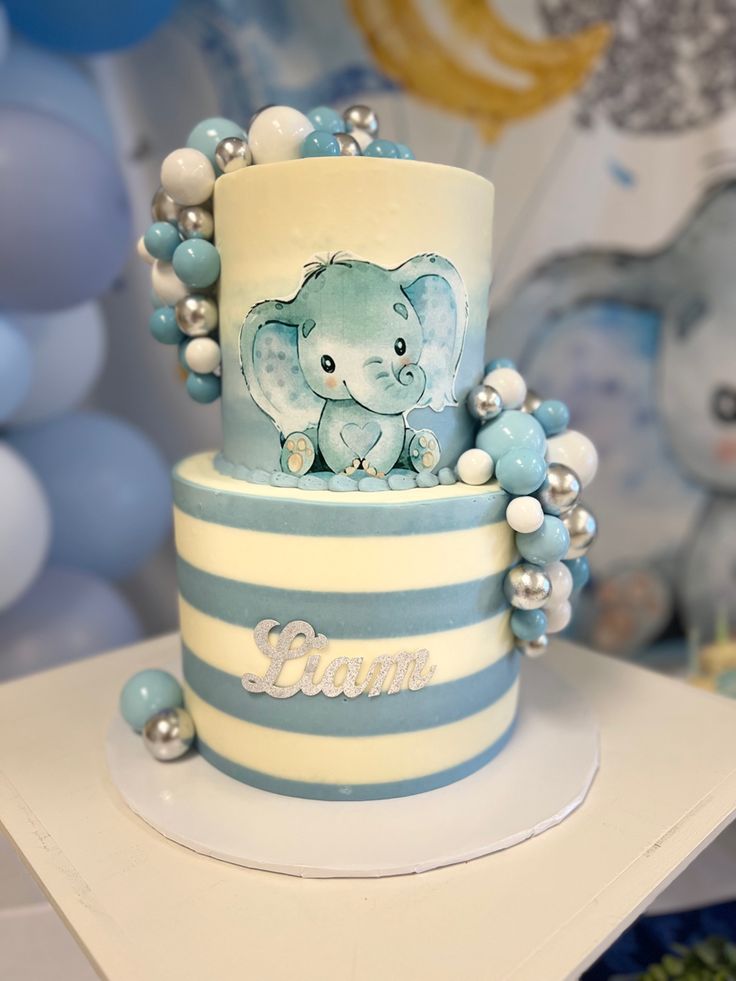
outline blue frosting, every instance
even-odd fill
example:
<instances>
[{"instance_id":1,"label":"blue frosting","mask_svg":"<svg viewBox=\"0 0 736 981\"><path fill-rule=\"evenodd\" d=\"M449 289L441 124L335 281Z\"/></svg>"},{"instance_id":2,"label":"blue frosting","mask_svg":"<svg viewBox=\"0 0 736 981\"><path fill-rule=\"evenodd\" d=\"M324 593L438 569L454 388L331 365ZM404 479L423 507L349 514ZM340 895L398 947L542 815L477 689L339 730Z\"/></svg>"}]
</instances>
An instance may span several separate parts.
<instances>
[{"instance_id":1,"label":"blue frosting","mask_svg":"<svg viewBox=\"0 0 736 981\"><path fill-rule=\"evenodd\" d=\"M179 557L176 563L180 592L185 600L200 611L231 624L252 628L266 616L283 623L296 619L305 619L318 631L330 638L373 638L412 636L471 625L488 619L506 607L503 589L505 570L489 577L445 586L383 593L323 592L281 589L227 579L196 568ZM380 597L380 615L375 617Z\"/></svg>"},{"instance_id":2,"label":"blue frosting","mask_svg":"<svg viewBox=\"0 0 736 981\"><path fill-rule=\"evenodd\" d=\"M407 796L430 791L457 781L473 773L492 760L507 744L513 732L515 719L500 737L479 754L456 766L416 778L399 781L367 784L341 785L297 781L280 778L242 766L220 755L202 741L198 740L199 751L206 760L229 776L263 790L284 795L317 800L350 801L373 800Z\"/></svg>"},{"instance_id":3,"label":"blue frosting","mask_svg":"<svg viewBox=\"0 0 736 981\"><path fill-rule=\"evenodd\" d=\"M197 518L232 527L297 535L366 537L421 534L467 529L504 521L509 496L501 490L493 492L480 488L477 495L426 501L405 501L397 492L389 503L360 503L359 498L347 504L336 492L334 503L316 502L305 495L303 500L290 499L286 503L275 487L272 497L257 497L247 492L224 492L184 479L174 470L174 502L180 510ZM270 484L271 476L264 471L257 471L260 483ZM334 475L331 480L343 479Z\"/></svg>"},{"instance_id":4,"label":"blue frosting","mask_svg":"<svg viewBox=\"0 0 736 981\"><path fill-rule=\"evenodd\" d=\"M489 706L505 694L518 677L520 656L514 649L486 668L466 677L443 683L434 682L418 692L403 690L392 695L384 694L370 698L365 694L352 699L343 696L329 699L322 696L309 696L300 692L286 699L275 699L244 691L240 677L222 671L204 662L183 644L183 668L186 681L196 694L226 714L261 726L295 732L339 736L368 736L396 732L407 732L455 722ZM387 639L387 653L391 653L391 641Z\"/></svg>"}]
</instances>

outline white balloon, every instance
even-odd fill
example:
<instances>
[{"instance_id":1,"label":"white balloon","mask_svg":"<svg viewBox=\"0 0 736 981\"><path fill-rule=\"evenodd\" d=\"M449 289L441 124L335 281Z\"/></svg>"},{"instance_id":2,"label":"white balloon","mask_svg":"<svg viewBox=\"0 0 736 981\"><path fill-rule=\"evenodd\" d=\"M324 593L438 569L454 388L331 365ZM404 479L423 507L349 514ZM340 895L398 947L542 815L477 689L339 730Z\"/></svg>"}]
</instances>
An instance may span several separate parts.
<instances>
[{"instance_id":1,"label":"white balloon","mask_svg":"<svg viewBox=\"0 0 736 981\"><path fill-rule=\"evenodd\" d=\"M556 633L565 629L570 622L572 613L571 605L569 601L564 602L545 608L545 613L547 617L547 633Z\"/></svg>"},{"instance_id":2,"label":"white balloon","mask_svg":"<svg viewBox=\"0 0 736 981\"><path fill-rule=\"evenodd\" d=\"M522 533L530 533L536 531L542 526L544 519L543 509L539 501L535 498L528 496L522 496L511 499L506 510L506 521L514 531Z\"/></svg>"},{"instance_id":3,"label":"white balloon","mask_svg":"<svg viewBox=\"0 0 736 981\"><path fill-rule=\"evenodd\" d=\"M39 480L24 459L5 443L0 443L0 486L2 490L2 507L0 511L0 610L4 610L21 597L40 573L48 554L51 535L51 515L47 499Z\"/></svg>"},{"instance_id":4,"label":"white balloon","mask_svg":"<svg viewBox=\"0 0 736 981\"><path fill-rule=\"evenodd\" d=\"M466 451L459 457L457 464L457 476L462 483L473 485L481 485L486 483L490 478L493 472L494 463L490 455L482 449L474 448Z\"/></svg>"},{"instance_id":5,"label":"white balloon","mask_svg":"<svg viewBox=\"0 0 736 981\"><path fill-rule=\"evenodd\" d=\"M546 566L544 570L551 583L551 590L550 595L544 605L544 607L550 607L558 605L568 600L572 593L573 585L572 575L568 567L562 561L557 561Z\"/></svg>"},{"instance_id":6,"label":"white balloon","mask_svg":"<svg viewBox=\"0 0 736 981\"><path fill-rule=\"evenodd\" d=\"M194 148L184 147L174 151L165 158L161 166L161 183L167 194L182 206L200 205L212 195L216 178L213 166L205 154Z\"/></svg>"},{"instance_id":7,"label":"white balloon","mask_svg":"<svg viewBox=\"0 0 736 981\"><path fill-rule=\"evenodd\" d=\"M272 163L300 158L302 144L306 136L314 130L313 124L306 116L297 110L287 106L271 106L258 113L252 122L248 136L248 140L255 164Z\"/></svg>"},{"instance_id":8,"label":"white balloon","mask_svg":"<svg viewBox=\"0 0 736 981\"><path fill-rule=\"evenodd\" d=\"M39 422L56 416L76 406L84 400L96 382L104 364L107 347L107 336L103 317L99 305L93 301L58 313L31 315L14 315L14 321L25 335L31 347L33 362L30 388L20 406L13 414L11 421L13 425Z\"/></svg>"},{"instance_id":9,"label":"white balloon","mask_svg":"<svg viewBox=\"0 0 736 981\"><path fill-rule=\"evenodd\" d=\"M189 287L180 280L176 274L172 264L161 260L156 260L152 266L151 277L152 287L155 295L163 301L165 305L174 305L189 294Z\"/></svg>"},{"instance_id":10,"label":"white balloon","mask_svg":"<svg viewBox=\"0 0 736 981\"><path fill-rule=\"evenodd\" d=\"M561 434L548 439L547 448L547 460L551 463L562 463L574 471L580 480L582 487L586 486L594 479L598 466L598 455L595 446L587 436L575 430L569 430Z\"/></svg>"},{"instance_id":11,"label":"white balloon","mask_svg":"<svg viewBox=\"0 0 736 981\"><path fill-rule=\"evenodd\" d=\"M521 374L514 369L506 367L499 367L488 373L483 379L483 384L492 387L499 393L505 409L517 409L521 407L527 395L527 386Z\"/></svg>"}]
</instances>

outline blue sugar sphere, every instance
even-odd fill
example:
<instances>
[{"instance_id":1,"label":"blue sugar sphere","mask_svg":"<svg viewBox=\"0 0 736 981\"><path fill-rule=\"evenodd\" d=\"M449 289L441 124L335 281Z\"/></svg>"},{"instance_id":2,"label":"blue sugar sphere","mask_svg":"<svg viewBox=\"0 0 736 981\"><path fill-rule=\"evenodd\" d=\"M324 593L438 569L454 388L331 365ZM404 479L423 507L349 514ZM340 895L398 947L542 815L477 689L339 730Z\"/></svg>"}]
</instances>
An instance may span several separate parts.
<instances>
[{"instance_id":1,"label":"blue sugar sphere","mask_svg":"<svg viewBox=\"0 0 736 981\"><path fill-rule=\"evenodd\" d=\"M541 528L531 533L516 533L516 547L522 557L533 564L544 565L560 560L567 553L570 543L569 532L561 520L556 517L545 515Z\"/></svg>"},{"instance_id":2,"label":"blue sugar sphere","mask_svg":"<svg viewBox=\"0 0 736 981\"><path fill-rule=\"evenodd\" d=\"M306 136L302 144L301 152L301 156L305 158L313 157L340 156L340 145L333 134L324 130L316 130Z\"/></svg>"},{"instance_id":3,"label":"blue sugar sphere","mask_svg":"<svg viewBox=\"0 0 736 981\"><path fill-rule=\"evenodd\" d=\"M220 258L217 249L208 241L201 239L189 239L179 245L173 255L173 265L176 275L186 284L194 289L203 289L213 284L219 276L220 270Z\"/></svg>"},{"instance_id":4,"label":"blue sugar sphere","mask_svg":"<svg viewBox=\"0 0 736 981\"><path fill-rule=\"evenodd\" d=\"M213 374L199 374L195 372L191 372L188 377L186 383L187 392L193 400L203 404L211 403L220 397L221 389L221 381L219 377Z\"/></svg>"},{"instance_id":5,"label":"blue sugar sphere","mask_svg":"<svg viewBox=\"0 0 736 981\"><path fill-rule=\"evenodd\" d=\"M186 361L186 349L190 340L191 339L183 335L180 341L178 349L178 359L179 363L187 372L190 370Z\"/></svg>"},{"instance_id":6,"label":"blue sugar sphere","mask_svg":"<svg viewBox=\"0 0 736 981\"><path fill-rule=\"evenodd\" d=\"M390 158L394 159L398 158L399 154L396 144L391 141L382 139L377 139L368 144L364 151L364 156L383 158Z\"/></svg>"},{"instance_id":7,"label":"blue sugar sphere","mask_svg":"<svg viewBox=\"0 0 736 981\"><path fill-rule=\"evenodd\" d=\"M541 486L547 474L547 465L543 456L534 450L526 447L507 451L496 463L495 471L497 480L502 488L509 493L515 495L525 495L530 494Z\"/></svg>"},{"instance_id":8,"label":"blue sugar sphere","mask_svg":"<svg viewBox=\"0 0 736 981\"><path fill-rule=\"evenodd\" d=\"M505 358L496 358L487 362L484 368L484 374L487 374L498 368L507 368L516 369L516 365L511 359Z\"/></svg>"},{"instance_id":9,"label":"blue sugar sphere","mask_svg":"<svg viewBox=\"0 0 736 981\"><path fill-rule=\"evenodd\" d=\"M402 143L395 143L399 159L412 160L416 158L412 150L406 145Z\"/></svg>"},{"instance_id":10,"label":"blue sugar sphere","mask_svg":"<svg viewBox=\"0 0 736 981\"><path fill-rule=\"evenodd\" d=\"M330 107L326 106L318 106L308 111L307 116L316 130L322 130L332 134L346 132L346 127L345 122L340 114Z\"/></svg>"},{"instance_id":11,"label":"blue sugar sphere","mask_svg":"<svg viewBox=\"0 0 736 981\"><path fill-rule=\"evenodd\" d=\"M583 588L589 580L590 572L588 560L586 557L582 557L563 561L572 575L573 587L573 592L576 592Z\"/></svg>"},{"instance_id":12,"label":"blue sugar sphere","mask_svg":"<svg viewBox=\"0 0 736 981\"><path fill-rule=\"evenodd\" d=\"M168 672L157 669L148 669L139 672L130 678L122 689L119 702L121 713L126 722L136 731L140 732L151 717L159 711L170 708L183 707L183 694L181 686L176 678Z\"/></svg>"},{"instance_id":13,"label":"blue sugar sphere","mask_svg":"<svg viewBox=\"0 0 736 981\"><path fill-rule=\"evenodd\" d=\"M244 130L234 121L221 117L211 117L201 121L191 131L187 139L187 147L196 149L206 155L219 174L220 170L215 161L215 151L218 144L224 139L231 137L241 139L245 138Z\"/></svg>"},{"instance_id":14,"label":"blue sugar sphere","mask_svg":"<svg viewBox=\"0 0 736 981\"><path fill-rule=\"evenodd\" d=\"M166 262L170 262L177 247L182 242L178 231L174 225L168 222L155 222L149 227L144 236L144 244L147 252L155 258Z\"/></svg>"},{"instance_id":15,"label":"blue sugar sphere","mask_svg":"<svg viewBox=\"0 0 736 981\"><path fill-rule=\"evenodd\" d=\"M536 640L547 631L547 617L544 611L540 609L532 610L517 610L512 611L510 622L511 629L515 637L521 640L528 641Z\"/></svg>"},{"instance_id":16,"label":"blue sugar sphere","mask_svg":"<svg viewBox=\"0 0 736 981\"><path fill-rule=\"evenodd\" d=\"M476 437L476 447L483 449L497 462L508 451L524 448L530 449L543 456L546 448L546 438L542 426L531 414L517 410L506 410L493 420L482 426Z\"/></svg>"},{"instance_id":17,"label":"blue sugar sphere","mask_svg":"<svg viewBox=\"0 0 736 981\"><path fill-rule=\"evenodd\" d=\"M181 342L184 337L176 322L174 307L163 306L158 308L154 311L149 319L149 329L154 338L161 343L166 344L176 344Z\"/></svg>"},{"instance_id":18,"label":"blue sugar sphere","mask_svg":"<svg viewBox=\"0 0 736 981\"><path fill-rule=\"evenodd\" d=\"M562 432L568 427L570 419L570 415L568 407L562 402L558 400L545 400L538 407L533 414L543 427L547 436L552 436Z\"/></svg>"}]
</instances>

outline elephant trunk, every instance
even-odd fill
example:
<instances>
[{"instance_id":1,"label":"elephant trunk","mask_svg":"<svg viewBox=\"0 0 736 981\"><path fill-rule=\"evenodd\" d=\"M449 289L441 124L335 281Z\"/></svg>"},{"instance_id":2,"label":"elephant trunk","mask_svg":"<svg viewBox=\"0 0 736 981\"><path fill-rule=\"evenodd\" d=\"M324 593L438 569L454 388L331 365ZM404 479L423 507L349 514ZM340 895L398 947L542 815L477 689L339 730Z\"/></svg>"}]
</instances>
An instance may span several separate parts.
<instances>
[{"instance_id":1,"label":"elephant trunk","mask_svg":"<svg viewBox=\"0 0 736 981\"><path fill-rule=\"evenodd\" d=\"M386 371L382 372L383 377L379 379L370 379L369 388L365 393L352 392L359 402L372 411L381 414L396 414L407 411L416 405L426 388L426 376L419 364L410 364L401 367L397 375L393 373L386 377Z\"/></svg>"}]
</instances>

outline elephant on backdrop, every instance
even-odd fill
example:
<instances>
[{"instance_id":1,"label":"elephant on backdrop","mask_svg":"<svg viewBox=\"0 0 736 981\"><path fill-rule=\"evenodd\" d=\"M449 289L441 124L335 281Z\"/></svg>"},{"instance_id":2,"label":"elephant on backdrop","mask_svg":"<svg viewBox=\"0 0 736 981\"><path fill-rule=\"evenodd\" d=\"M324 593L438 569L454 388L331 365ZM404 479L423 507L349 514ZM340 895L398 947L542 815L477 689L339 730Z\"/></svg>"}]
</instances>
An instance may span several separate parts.
<instances>
[{"instance_id":1,"label":"elephant on backdrop","mask_svg":"<svg viewBox=\"0 0 736 981\"><path fill-rule=\"evenodd\" d=\"M407 466L419 472L433 469L441 459L438 439L430 430L412 431L405 418L411 409L427 406L438 412L456 402L453 391L454 377L462 351L467 318L467 299L463 282L453 264L437 254L416 255L395 269L341 255L308 264L301 287L292 299L273 299L258 303L247 313L240 333L240 357L245 382L256 405L271 418L282 437L281 467L284 472L299 476L323 465L335 473L384 475L397 466Z\"/></svg>"},{"instance_id":2,"label":"elephant on backdrop","mask_svg":"<svg viewBox=\"0 0 736 981\"><path fill-rule=\"evenodd\" d=\"M681 554L675 574L680 612L686 630L705 638L712 635L714 621L721 617L736 623L736 276L733 269L736 250L736 181L728 180L710 188L670 241L655 251L638 253L608 250L587 250L555 257L535 270L490 320L494 337L513 338L522 357L541 327L588 303L612 302L656 312L660 325L656 372L656 400L674 455L683 471L709 493L709 499Z\"/></svg>"}]
</instances>

